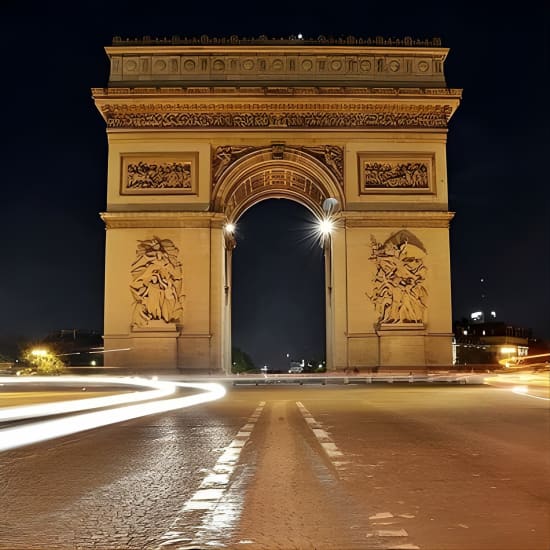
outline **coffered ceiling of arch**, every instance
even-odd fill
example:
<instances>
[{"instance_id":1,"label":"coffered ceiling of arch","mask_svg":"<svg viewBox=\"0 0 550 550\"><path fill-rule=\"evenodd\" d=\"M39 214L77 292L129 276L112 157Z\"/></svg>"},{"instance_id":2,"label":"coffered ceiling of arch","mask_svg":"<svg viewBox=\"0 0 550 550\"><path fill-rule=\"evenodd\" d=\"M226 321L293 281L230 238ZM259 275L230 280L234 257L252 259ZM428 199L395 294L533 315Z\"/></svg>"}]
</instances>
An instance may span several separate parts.
<instances>
[{"instance_id":1,"label":"coffered ceiling of arch","mask_svg":"<svg viewBox=\"0 0 550 550\"><path fill-rule=\"evenodd\" d=\"M324 188L314 179L294 168L288 167L268 168L257 171L242 180L238 186L234 188L224 203L219 205L229 220L235 221L249 208L255 204L269 198L285 198L301 203L320 217L322 213L322 203L329 196Z\"/></svg>"}]
</instances>

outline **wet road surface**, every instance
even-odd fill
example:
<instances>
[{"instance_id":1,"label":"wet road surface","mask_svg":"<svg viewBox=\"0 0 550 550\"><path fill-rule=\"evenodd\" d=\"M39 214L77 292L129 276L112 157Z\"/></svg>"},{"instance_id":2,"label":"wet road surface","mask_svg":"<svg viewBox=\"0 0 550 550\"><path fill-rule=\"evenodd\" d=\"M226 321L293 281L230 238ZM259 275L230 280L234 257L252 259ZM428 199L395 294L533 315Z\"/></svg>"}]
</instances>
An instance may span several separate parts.
<instances>
[{"instance_id":1,"label":"wet road surface","mask_svg":"<svg viewBox=\"0 0 550 550\"><path fill-rule=\"evenodd\" d=\"M548 401L529 399L506 390L484 386L444 387L351 384L339 386L254 386L229 388L225 399L183 410L129 421L0 454L1 515L0 520L0 550L215 548L270 549L366 549L548 550L550 546L550 419Z\"/></svg>"}]
</instances>

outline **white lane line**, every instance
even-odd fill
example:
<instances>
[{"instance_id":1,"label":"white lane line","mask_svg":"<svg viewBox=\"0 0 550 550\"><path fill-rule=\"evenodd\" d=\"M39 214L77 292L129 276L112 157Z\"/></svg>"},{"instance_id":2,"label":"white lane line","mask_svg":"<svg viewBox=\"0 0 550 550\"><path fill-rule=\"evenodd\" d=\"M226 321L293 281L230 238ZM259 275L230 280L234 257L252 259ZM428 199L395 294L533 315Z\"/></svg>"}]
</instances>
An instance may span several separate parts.
<instances>
[{"instance_id":1,"label":"white lane line","mask_svg":"<svg viewBox=\"0 0 550 550\"><path fill-rule=\"evenodd\" d=\"M344 453L340 451L327 430L318 422L304 405L300 402L295 402L306 422L336 469L340 473L345 471L349 461L342 460ZM400 537L409 537L408 532L404 529L386 529L377 529L372 533L367 534L367 537L379 537L383 540L389 540ZM382 522L378 520L394 518L395 516L390 512L380 512L369 517L375 526L385 526L392 525L398 527L389 522ZM389 550L420 550L419 546L409 543L398 543L398 546L385 547ZM414 517L412 514L408 517Z\"/></svg>"},{"instance_id":2,"label":"white lane line","mask_svg":"<svg viewBox=\"0 0 550 550\"><path fill-rule=\"evenodd\" d=\"M345 456L338 448L327 431L323 427L311 414L305 406L300 402L296 402L297 405L305 421L310 428L337 471L344 472L349 462L341 459Z\"/></svg>"},{"instance_id":3,"label":"white lane line","mask_svg":"<svg viewBox=\"0 0 550 550\"><path fill-rule=\"evenodd\" d=\"M371 516L369 516L369 520L376 520L383 519L392 518L395 516L390 512L379 512L381 513L377 513Z\"/></svg>"},{"instance_id":4,"label":"white lane line","mask_svg":"<svg viewBox=\"0 0 550 550\"><path fill-rule=\"evenodd\" d=\"M224 500L232 475L240 457L241 451L245 446L266 403L262 401L240 429L235 438L225 449L212 469L207 474L199 486L198 490L186 501L176 517L172 522L168 531L162 535L160 545L156 548L163 549L194 541L199 544L206 533L212 543L211 538L220 532L227 529L238 520L242 507L242 502ZM204 516L200 525L192 527L194 533L186 533L186 528L190 523L186 521L186 513L199 510L211 511Z\"/></svg>"},{"instance_id":5,"label":"white lane line","mask_svg":"<svg viewBox=\"0 0 550 550\"><path fill-rule=\"evenodd\" d=\"M405 529L389 530L385 529L387 530L379 530L375 531L376 535L380 537L407 537L408 535L407 531Z\"/></svg>"}]
</instances>

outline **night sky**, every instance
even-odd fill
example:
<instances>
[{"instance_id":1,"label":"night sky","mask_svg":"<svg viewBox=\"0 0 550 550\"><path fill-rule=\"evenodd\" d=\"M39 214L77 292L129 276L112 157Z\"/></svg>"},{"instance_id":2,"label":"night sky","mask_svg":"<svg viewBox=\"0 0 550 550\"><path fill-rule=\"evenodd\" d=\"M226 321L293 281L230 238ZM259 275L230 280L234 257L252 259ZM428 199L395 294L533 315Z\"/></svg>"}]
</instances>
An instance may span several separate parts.
<instances>
[{"instance_id":1,"label":"night sky","mask_svg":"<svg viewBox=\"0 0 550 550\"><path fill-rule=\"evenodd\" d=\"M405 5L364 2L344 13L300 4L304 16L274 15L240 12L238 6L209 3L205 14L174 12L166 7L162 17L129 2L77 14L49 6L46 12L7 2L0 9L0 28L2 39L2 209L3 247L0 266L0 345L20 339L36 340L57 329L71 328L103 330L104 225L98 214L105 210L107 141L104 123L92 100L90 88L107 86L109 67L104 49L114 37L227 35L285 37L301 33L306 37L328 36L442 38L442 45L451 49L444 67L448 86L464 89L462 102L451 120L447 146L449 209L457 214L451 224L452 301L455 320L480 307L480 277L484 277L487 306L496 311L498 320L532 329L535 336L550 340L550 178L546 164L550 154L547 100L549 15L545 2L516 4L515 11L493 10L478 3L475 10L462 11L457 3L438 3L425 9L414 1ZM243 216L239 229L239 243L235 253L233 339L259 363L278 363L283 354L319 356L324 346L323 276L321 251L303 237L310 216L305 208L291 202L271 200L254 207Z\"/></svg>"}]
</instances>

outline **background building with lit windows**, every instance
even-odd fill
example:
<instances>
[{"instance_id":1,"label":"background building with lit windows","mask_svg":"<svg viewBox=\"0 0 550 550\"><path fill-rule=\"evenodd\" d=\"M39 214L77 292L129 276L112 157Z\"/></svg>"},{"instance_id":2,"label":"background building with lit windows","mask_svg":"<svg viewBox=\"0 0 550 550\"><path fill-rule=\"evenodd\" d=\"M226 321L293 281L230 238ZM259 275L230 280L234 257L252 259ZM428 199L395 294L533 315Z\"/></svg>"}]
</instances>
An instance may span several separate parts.
<instances>
[{"instance_id":1,"label":"background building with lit windows","mask_svg":"<svg viewBox=\"0 0 550 550\"><path fill-rule=\"evenodd\" d=\"M464 319L454 323L453 354L453 364L457 366L482 364L493 365L497 368L500 367L499 361L505 359L516 357L524 357L528 355L529 345L531 334L531 329L514 326L504 322L496 321L496 313L492 310L488 316L483 312L475 312L470 315L470 319ZM486 321L487 316L490 320Z\"/></svg>"}]
</instances>

